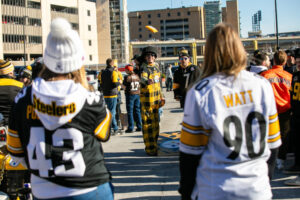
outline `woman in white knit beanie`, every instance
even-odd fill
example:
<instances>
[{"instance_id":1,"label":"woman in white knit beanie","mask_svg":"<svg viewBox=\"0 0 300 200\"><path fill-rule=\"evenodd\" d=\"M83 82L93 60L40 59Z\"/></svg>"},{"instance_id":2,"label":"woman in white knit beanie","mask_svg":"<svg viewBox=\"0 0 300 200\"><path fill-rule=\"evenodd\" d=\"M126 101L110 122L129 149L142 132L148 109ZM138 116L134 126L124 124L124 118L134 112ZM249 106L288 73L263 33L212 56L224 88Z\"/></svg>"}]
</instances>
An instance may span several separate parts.
<instances>
[{"instance_id":1,"label":"woman in white knit beanie","mask_svg":"<svg viewBox=\"0 0 300 200\"><path fill-rule=\"evenodd\" d=\"M58 18L51 23L51 30L48 36L44 56L44 66L39 77L34 80L32 86L24 88L20 95L16 98L9 124L10 132L7 143L7 148L14 159L25 159L25 163L31 172L31 178L32 192L35 199L62 199L66 200L73 199L79 200L84 199L113 200L113 188L110 182L110 172L105 168L103 150L101 144L109 139L110 133L111 113L106 109L103 97L99 92L92 92L88 90L88 86L83 66L84 54L82 43L77 32L72 29L70 23L64 19Z\"/></svg>"}]
</instances>

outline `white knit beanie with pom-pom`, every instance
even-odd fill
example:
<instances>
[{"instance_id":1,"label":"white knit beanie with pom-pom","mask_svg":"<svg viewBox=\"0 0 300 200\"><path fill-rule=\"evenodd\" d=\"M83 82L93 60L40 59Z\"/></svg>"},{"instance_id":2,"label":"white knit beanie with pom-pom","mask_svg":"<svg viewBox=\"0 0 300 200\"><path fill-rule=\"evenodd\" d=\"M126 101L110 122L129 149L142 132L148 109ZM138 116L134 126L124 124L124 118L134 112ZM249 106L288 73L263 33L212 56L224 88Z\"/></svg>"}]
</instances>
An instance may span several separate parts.
<instances>
[{"instance_id":1,"label":"white knit beanie with pom-pom","mask_svg":"<svg viewBox=\"0 0 300 200\"><path fill-rule=\"evenodd\" d=\"M79 69L83 66L84 56L83 46L79 36L76 31L72 30L71 25L68 21L62 18L57 18L52 21L51 25L51 29L49 34L47 38L47 42L43 57L44 63L49 70L56 73L61 74L68 73Z\"/></svg>"}]
</instances>

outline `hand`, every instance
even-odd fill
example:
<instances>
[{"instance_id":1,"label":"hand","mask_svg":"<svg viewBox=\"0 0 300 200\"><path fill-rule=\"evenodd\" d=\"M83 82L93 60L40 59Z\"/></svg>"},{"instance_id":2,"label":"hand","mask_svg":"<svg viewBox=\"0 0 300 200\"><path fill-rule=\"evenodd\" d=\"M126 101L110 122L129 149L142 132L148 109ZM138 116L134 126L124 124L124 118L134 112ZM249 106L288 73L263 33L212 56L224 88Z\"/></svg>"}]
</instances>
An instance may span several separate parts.
<instances>
[{"instance_id":1,"label":"hand","mask_svg":"<svg viewBox=\"0 0 300 200\"><path fill-rule=\"evenodd\" d=\"M148 83L149 85L154 83L154 80L152 79L148 79Z\"/></svg>"}]
</instances>

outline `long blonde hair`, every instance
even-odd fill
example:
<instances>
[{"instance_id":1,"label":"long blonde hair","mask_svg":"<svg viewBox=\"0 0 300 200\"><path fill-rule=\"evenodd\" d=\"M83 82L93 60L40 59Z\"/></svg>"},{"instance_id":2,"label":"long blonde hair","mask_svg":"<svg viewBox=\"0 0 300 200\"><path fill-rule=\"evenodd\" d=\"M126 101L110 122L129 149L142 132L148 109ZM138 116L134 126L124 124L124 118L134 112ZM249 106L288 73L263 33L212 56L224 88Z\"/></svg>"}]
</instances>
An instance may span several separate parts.
<instances>
[{"instance_id":1,"label":"long blonde hair","mask_svg":"<svg viewBox=\"0 0 300 200\"><path fill-rule=\"evenodd\" d=\"M93 91L93 89L88 83L84 66L83 66L78 70L69 73L63 74L58 74L49 70L45 65L44 65L39 75L40 77L47 81L56 81L58 76L64 76L65 79L70 79L74 81L75 83L79 83L85 88L88 90Z\"/></svg>"},{"instance_id":2,"label":"long blonde hair","mask_svg":"<svg viewBox=\"0 0 300 200\"><path fill-rule=\"evenodd\" d=\"M223 23L219 23L221 24L216 25L214 29L210 33L207 39L205 49L204 65L204 69L202 77L203 78L207 77L219 72L225 73L227 76L232 75L236 76L242 69L246 67L247 58L245 50L241 41L238 35L230 25Z\"/></svg>"}]
</instances>

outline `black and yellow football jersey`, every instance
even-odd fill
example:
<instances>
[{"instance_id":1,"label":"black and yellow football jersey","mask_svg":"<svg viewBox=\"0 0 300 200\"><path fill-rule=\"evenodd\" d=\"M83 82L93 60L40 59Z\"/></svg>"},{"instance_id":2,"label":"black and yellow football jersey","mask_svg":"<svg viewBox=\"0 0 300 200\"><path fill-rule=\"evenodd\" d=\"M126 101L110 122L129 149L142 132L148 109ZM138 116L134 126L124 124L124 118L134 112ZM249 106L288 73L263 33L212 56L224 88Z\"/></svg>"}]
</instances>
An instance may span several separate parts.
<instances>
[{"instance_id":1,"label":"black and yellow football jersey","mask_svg":"<svg viewBox=\"0 0 300 200\"><path fill-rule=\"evenodd\" d=\"M86 98L81 107L71 104L68 106L59 106L57 102L53 101L49 104L43 103L43 99L33 99L37 98L32 92L32 87L28 87L23 89L16 98L11 114L9 125L9 131L7 139L7 148L11 155L18 157L25 157L26 164L34 175L51 182L65 187L78 188L84 188L93 187L109 181L110 175L104 164L104 159L102 147L100 141L108 141L110 133L109 129L111 120L111 113L106 109L103 96L99 93L85 92ZM64 124L52 130L47 129L36 113L40 112L45 115L49 115L49 118L54 117L66 116L77 109L78 113Z\"/></svg>"}]
</instances>

